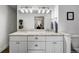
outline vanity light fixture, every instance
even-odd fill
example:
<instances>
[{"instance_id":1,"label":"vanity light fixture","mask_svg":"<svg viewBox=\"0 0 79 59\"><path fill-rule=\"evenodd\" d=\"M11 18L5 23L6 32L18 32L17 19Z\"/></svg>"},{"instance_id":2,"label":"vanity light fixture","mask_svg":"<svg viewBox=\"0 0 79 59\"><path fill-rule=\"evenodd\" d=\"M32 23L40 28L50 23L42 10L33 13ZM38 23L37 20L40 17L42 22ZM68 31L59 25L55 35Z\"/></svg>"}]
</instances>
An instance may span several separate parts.
<instances>
[{"instance_id":1,"label":"vanity light fixture","mask_svg":"<svg viewBox=\"0 0 79 59\"><path fill-rule=\"evenodd\" d=\"M32 7L28 7L27 6L23 7L19 7L21 8L19 9L21 13L32 13L33 11L32 12Z\"/></svg>"},{"instance_id":2,"label":"vanity light fixture","mask_svg":"<svg viewBox=\"0 0 79 59\"><path fill-rule=\"evenodd\" d=\"M34 13L38 13L38 14L47 14L51 12L50 8L49 7L43 6L43 7L32 8L32 7L25 6L25 7L20 7L20 9L19 9L21 13L33 13L34 12ZM36 11L38 11L36 12ZM35 12L34 11L35 11Z\"/></svg>"},{"instance_id":3,"label":"vanity light fixture","mask_svg":"<svg viewBox=\"0 0 79 59\"><path fill-rule=\"evenodd\" d=\"M44 14L45 12L45 7L39 7L38 9L38 13L40 13Z\"/></svg>"},{"instance_id":4,"label":"vanity light fixture","mask_svg":"<svg viewBox=\"0 0 79 59\"><path fill-rule=\"evenodd\" d=\"M44 13L48 14L51 10L50 11L49 7L39 7L40 10L41 8L41 11L39 10L38 14L39 13L46 14Z\"/></svg>"},{"instance_id":5,"label":"vanity light fixture","mask_svg":"<svg viewBox=\"0 0 79 59\"><path fill-rule=\"evenodd\" d=\"M25 9L26 8L28 12L26 13L32 13L33 11L32 12L32 7L27 7L26 5Z\"/></svg>"}]
</instances>

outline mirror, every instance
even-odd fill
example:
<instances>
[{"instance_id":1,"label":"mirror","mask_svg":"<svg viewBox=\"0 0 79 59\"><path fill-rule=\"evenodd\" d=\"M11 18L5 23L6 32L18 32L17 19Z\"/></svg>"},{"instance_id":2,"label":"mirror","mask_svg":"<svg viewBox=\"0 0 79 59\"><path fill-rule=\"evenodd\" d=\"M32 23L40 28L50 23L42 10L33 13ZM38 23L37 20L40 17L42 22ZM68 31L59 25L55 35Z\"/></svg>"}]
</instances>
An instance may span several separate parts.
<instances>
[{"instance_id":1,"label":"mirror","mask_svg":"<svg viewBox=\"0 0 79 59\"><path fill-rule=\"evenodd\" d=\"M34 28L37 29L44 29L44 16L36 16L34 17L35 21L35 25Z\"/></svg>"}]
</instances>

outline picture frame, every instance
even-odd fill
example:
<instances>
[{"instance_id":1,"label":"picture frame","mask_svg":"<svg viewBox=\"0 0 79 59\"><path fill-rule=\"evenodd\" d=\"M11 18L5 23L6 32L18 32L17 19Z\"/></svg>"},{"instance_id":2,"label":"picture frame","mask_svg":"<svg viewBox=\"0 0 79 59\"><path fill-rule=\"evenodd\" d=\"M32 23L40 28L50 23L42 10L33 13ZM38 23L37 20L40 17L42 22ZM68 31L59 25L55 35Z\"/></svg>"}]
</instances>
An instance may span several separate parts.
<instances>
[{"instance_id":1,"label":"picture frame","mask_svg":"<svg viewBox=\"0 0 79 59\"><path fill-rule=\"evenodd\" d=\"M67 12L67 20L74 20L74 12Z\"/></svg>"},{"instance_id":2,"label":"picture frame","mask_svg":"<svg viewBox=\"0 0 79 59\"><path fill-rule=\"evenodd\" d=\"M34 17L35 21L35 25L34 28L37 29L44 29L44 16L36 16Z\"/></svg>"}]
</instances>

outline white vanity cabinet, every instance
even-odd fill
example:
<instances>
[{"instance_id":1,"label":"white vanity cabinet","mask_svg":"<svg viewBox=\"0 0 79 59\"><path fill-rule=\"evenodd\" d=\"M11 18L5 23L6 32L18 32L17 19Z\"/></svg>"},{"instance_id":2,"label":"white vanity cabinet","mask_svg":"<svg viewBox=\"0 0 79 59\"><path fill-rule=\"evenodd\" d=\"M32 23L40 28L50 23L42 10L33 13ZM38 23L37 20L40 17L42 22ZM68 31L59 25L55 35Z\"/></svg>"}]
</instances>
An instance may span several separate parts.
<instances>
[{"instance_id":1,"label":"white vanity cabinet","mask_svg":"<svg viewBox=\"0 0 79 59\"><path fill-rule=\"evenodd\" d=\"M63 45L63 38L64 40L63 35L59 35L61 36L57 35L53 36L55 35L23 35L25 36L21 35L16 35L14 36L10 36L10 45L9 43L10 49L10 53L63 53L63 48L64 50Z\"/></svg>"},{"instance_id":2,"label":"white vanity cabinet","mask_svg":"<svg viewBox=\"0 0 79 59\"><path fill-rule=\"evenodd\" d=\"M9 47L11 48L9 48L11 53L26 53L27 51L27 36L10 36L10 40Z\"/></svg>"},{"instance_id":3,"label":"white vanity cabinet","mask_svg":"<svg viewBox=\"0 0 79 59\"><path fill-rule=\"evenodd\" d=\"M47 36L46 39L46 52L49 53L63 53L63 36Z\"/></svg>"}]
</instances>

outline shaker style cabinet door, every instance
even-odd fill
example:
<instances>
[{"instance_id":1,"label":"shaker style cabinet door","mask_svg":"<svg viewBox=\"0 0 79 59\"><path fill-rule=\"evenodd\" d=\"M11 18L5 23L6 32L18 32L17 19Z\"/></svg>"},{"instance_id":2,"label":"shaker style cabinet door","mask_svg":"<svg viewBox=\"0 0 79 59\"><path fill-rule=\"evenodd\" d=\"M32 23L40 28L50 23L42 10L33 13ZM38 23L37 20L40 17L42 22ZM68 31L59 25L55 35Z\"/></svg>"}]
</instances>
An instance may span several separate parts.
<instances>
[{"instance_id":1,"label":"shaker style cabinet door","mask_svg":"<svg viewBox=\"0 0 79 59\"><path fill-rule=\"evenodd\" d=\"M27 42L20 42L19 45L19 53L27 53Z\"/></svg>"},{"instance_id":2,"label":"shaker style cabinet door","mask_svg":"<svg viewBox=\"0 0 79 59\"><path fill-rule=\"evenodd\" d=\"M63 42L56 42L55 49L55 53L63 53Z\"/></svg>"},{"instance_id":3,"label":"shaker style cabinet door","mask_svg":"<svg viewBox=\"0 0 79 59\"><path fill-rule=\"evenodd\" d=\"M19 46L18 42L10 42L10 48L9 46L10 53L18 53L19 51Z\"/></svg>"},{"instance_id":4,"label":"shaker style cabinet door","mask_svg":"<svg viewBox=\"0 0 79 59\"><path fill-rule=\"evenodd\" d=\"M10 53L26 53L27 51L27 36L10 36L10 45L9 43L10 49Z\"/></svg>"},{"instance_id":5,"label":"shaker style cabinet door","mask_svg":"<svg viewBox=\"0 0 79 59\"><path fill-rule=\"evenodd\" d=\"M27 42L23 42L18 41L14 42L10 42L10 52L13 53L26 53L27 51Z\"/></svg>"},{"instance_id":6,"label":"shaker style cabinet door","mask_svg":"<svg viewBox=\"0 0 79 59\"><path fill-rule=\"evenodd\" d=\"M52 43L54 42L46 42L46 52L49 53L54 53L55 51L54 52L55 48L54 46L56 46Z\"/></svg>"},{"instance_id":7,"label":"shaker style cabinet door","mask_svg":"<svg viewBox=\"0 0 79 59\"><path fill-rule=\"evenodd\" d=\"M63 53L63 42L46 42L46 52L49 53Z\"/></svg>"}]
</instances>

